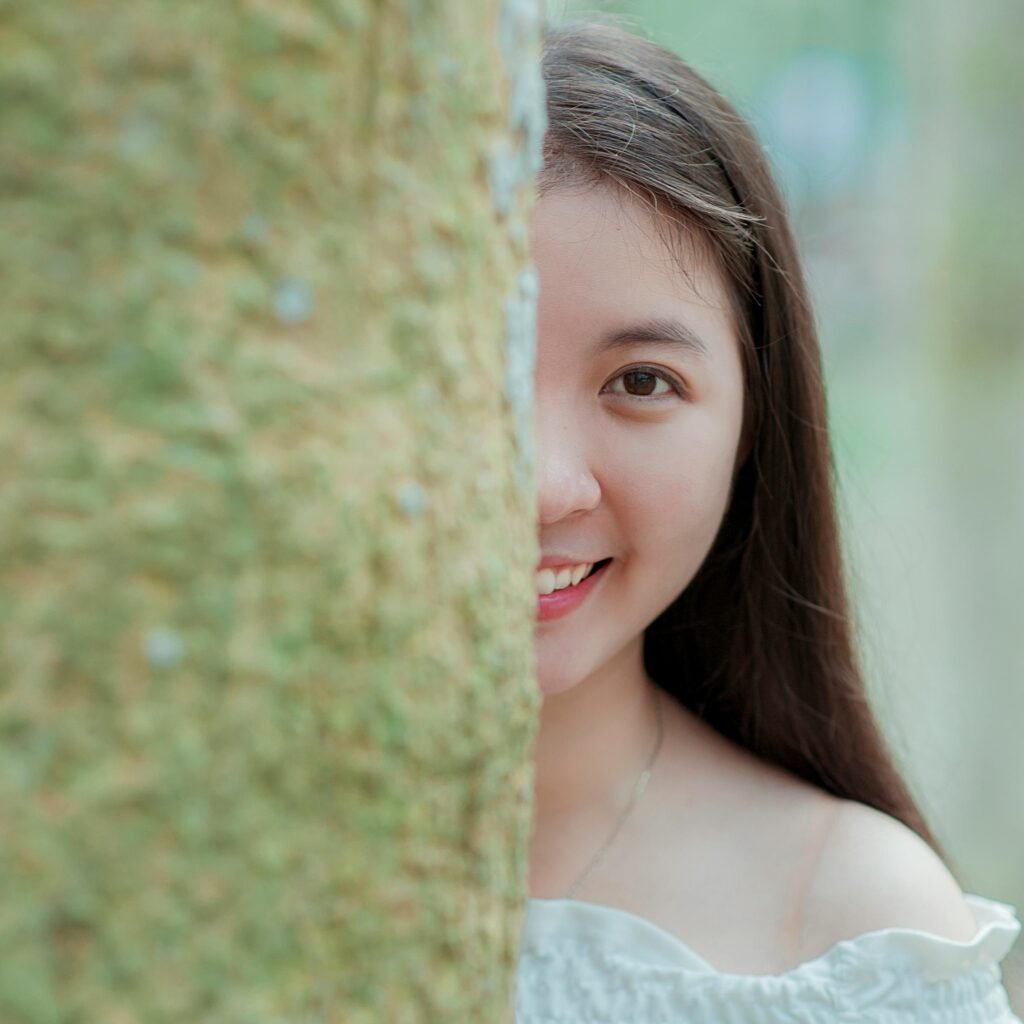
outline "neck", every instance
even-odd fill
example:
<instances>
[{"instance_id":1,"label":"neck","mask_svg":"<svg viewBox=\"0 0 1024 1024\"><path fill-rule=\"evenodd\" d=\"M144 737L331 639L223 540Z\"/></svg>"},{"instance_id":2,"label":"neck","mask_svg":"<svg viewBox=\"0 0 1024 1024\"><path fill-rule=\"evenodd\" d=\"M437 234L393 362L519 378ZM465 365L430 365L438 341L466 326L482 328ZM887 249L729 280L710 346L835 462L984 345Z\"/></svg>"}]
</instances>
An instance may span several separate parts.
<instances>
[{"instance_id":1,"label":"neck","mask_svg":"<svg viewBox=\"0 0 1024 1024\"><path fill-rule=\"evenodd\" d=\"M656 698L642 665L642 646L639 642L626 649L595 673L570 689L543 699L534 751L534 828L530 853L531 890L561 890L571 883L585 866L629 804L638 779L648 762L657 736Z\"/></svg>"}]
</instances>

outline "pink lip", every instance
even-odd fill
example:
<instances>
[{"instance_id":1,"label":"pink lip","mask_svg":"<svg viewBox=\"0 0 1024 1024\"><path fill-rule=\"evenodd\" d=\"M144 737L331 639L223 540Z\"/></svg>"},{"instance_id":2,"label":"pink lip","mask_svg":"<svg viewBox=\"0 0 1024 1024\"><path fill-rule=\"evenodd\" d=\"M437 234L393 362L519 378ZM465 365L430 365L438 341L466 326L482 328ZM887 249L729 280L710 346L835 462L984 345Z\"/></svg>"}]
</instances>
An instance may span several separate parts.
<instances>
[{"instance_id":1,"label":"pink lip","mask_svg":"<svg viewBox=\"0 0 1024 1024\"><path fill-rule=\"evenodd\" d=\"M546 595L537 595L537 613L536 617L538 621L549 621L566 615L580 605L599 582L610 562L578 584Z\"/></svg>"}]
</instances>

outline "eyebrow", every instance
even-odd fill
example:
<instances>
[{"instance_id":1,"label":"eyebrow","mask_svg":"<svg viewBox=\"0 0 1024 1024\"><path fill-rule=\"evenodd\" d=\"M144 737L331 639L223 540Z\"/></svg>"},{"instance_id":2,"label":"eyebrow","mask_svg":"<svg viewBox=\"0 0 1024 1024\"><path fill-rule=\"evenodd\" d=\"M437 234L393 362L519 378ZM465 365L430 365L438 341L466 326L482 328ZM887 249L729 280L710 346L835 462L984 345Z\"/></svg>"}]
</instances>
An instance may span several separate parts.
<instances>
[{"instance_id":1,"label":"eyebrow","mask_svg":"<svg viewBox=\"0 0 1024 1024\"><path fill-rule=\"evenodd\" d=\"M642 343L660 344L680 348L704 358L709 356L708 346L694 331L679 321L671 318L655 317L611 331L601 337L595 348L596 353Z\"/></svg>"}]
</instances>

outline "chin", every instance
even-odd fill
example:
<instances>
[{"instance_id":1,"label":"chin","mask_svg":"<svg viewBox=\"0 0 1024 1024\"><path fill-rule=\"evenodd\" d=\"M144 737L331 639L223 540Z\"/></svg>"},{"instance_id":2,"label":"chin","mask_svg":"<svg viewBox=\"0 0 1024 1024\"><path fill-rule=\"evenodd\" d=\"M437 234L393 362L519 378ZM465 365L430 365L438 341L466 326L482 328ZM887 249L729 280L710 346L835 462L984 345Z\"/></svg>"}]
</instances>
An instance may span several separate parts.
<instances>
[{"instance_id":1,"label":"chin","mask_svg":"<svg viewBox=\"0 0 1024 1024\"><path fill-rule=\"evenodd\" d=\"M544 699L556 696L572 688L573 682L568 682L563 685L555 684L547 684L538 679L537 684L540 695Z\"/></svg>"},{"instance_id":2,"label":"chin","mask_svg":"<svg viewBox=\"0 0 1024 1024\"><path fill-rule=\"evenodd\" d=\"M535 677L538 690L542 697L551 697L569 690L581 682L581 676L577 673L569 673L562 669L547 670L538 665L535 670Z\"/></svg>"}]
</instances>

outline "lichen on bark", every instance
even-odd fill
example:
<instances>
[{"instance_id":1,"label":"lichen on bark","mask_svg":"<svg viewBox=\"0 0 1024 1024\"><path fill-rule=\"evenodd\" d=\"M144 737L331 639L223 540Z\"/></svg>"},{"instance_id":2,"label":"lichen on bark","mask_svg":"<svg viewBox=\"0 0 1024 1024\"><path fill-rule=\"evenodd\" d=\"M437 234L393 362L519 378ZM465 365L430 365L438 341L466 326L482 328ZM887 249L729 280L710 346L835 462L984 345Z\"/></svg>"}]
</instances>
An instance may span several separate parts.
<instances>
[{"instance_id":1,"label":"lichen on bark","mask_svg":"<svg viewBox=\"0 0 1024 1024\"><path fill-rule=\"evenodd\" d=\"M526 263L523 224L531 197L525 177L497 212L487 166L494 141L509 138L510 85L499 64L498 5L241 0L233 4L57 3L4 6L0 33L0 277L6 328L0 348L0 807L0 1017L9 1022L498 1020L509 1000L528 823L529 759L536 702L531 675L533 526L529 476L512 477L522 443L522 401L505 395L505 302Z\"/></svg>"}]
</instances>

